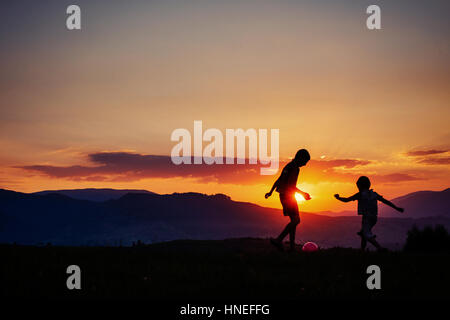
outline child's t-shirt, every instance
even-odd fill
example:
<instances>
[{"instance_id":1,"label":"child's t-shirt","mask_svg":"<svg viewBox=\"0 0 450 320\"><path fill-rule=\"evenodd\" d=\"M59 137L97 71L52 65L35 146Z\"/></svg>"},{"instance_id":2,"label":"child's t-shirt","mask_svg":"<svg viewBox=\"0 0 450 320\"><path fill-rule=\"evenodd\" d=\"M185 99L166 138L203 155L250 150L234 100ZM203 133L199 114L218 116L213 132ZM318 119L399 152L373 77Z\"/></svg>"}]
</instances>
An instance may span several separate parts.
<instances>
[{"instance_id":1,"label":"child's t-shirt","mask_svg":"<svg viewBox=\"0 0 450 320\"><path fill-rule=\"evenodd\" d=\"M378 212L378 200L382 197L371 189L369 190L364 190L357 193L351 197L351 200L357 200L358 202L358 215L360 215L377 216Z\"/></svg>"},{"instance_id":2,"label":"child's t-shirt","mask_svg":"<svg viewBox=\"0 0 450 320\"><path fill-rule=\"evenodd\" d=\"M284 167L280 176L278 185L276 189L276 191L280 193L281 194L286 193L293 192L296 187L299 173L299 167L292 162L290 162Z\"/></svg>"}]
</instances>

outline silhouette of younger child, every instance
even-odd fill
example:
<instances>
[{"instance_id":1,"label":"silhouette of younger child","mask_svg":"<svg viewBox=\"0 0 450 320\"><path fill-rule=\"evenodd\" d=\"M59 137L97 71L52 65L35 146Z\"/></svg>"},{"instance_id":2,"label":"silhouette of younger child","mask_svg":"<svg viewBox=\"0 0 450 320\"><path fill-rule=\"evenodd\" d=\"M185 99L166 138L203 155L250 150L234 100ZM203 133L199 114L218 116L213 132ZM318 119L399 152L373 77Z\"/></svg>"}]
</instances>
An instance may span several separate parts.
<instances>
[{"instance_id":1,"label":"silhouette of younger child","mask_svg":"<svg viewBox=\"0 0 450 320\"><path fill-rule=\"evenodd\" d=\"M362 215L362 225L361 230L357 233L361 238L361 249L365 250L367 242L371 243L379 250L387 250L380 246L380 245L375 239L376 235L372 234L372 229L377 222L378 208L378 201L380 201L400 212L404 212L404 209L398 207L391 202L385 199L377 193L370 189L371 183L368 177L362 175L356 182L359 192L348 198L340 197L339 194L335 194L335 198L343 202L358 201L358 215Z\"/></svg>"}]
</instances>

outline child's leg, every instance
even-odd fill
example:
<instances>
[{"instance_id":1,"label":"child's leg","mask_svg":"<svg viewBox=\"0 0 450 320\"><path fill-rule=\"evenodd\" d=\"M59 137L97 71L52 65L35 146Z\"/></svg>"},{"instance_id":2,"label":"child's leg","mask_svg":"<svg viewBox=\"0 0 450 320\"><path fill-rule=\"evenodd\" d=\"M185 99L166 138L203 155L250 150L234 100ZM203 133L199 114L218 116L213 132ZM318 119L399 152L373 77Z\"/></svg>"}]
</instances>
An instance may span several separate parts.
<instances>
[{"instance_id":1,"label":"child's leg","mask_svg":"<svg viewBox=\"0 0 450 320\"><path fill-rule=\"evenodd\" d=\"M381 247L375 239L375 237L372 233L372 229L374 225L375 225L377 221L377 217L375 216L371 216L363 215L362 219L361 238L361 249L365 249L367 242L369 242L372 244L380 251Z\"/></svg>"},{"instance_id":2,"label":"child's leg","mask_svg":"<svg viewBox=\"0 0 450 320\"><path fill-rule=\"evenodd\" d=\"M368 219L368 224L367 229L368 227L368 233L369 237L367 237L367 241L369 242L377 248L377 250L383 250L383 248L375 239L375 235L373 235L372 230L372 229L375 225L377 222L377 216L373 216Z\"/></svg>"},{"instance_id":3,"label":"child's leg","mask_svg":"<svg viewBox=\"0 0 450 320\"><path fill-rule=\"evenodd\" d=\"M361 240L361 250L363 250L364 251L366 247L367 243L367 241L365 237L364 236L363 230L362 229L356 233L358 234L356 235L360 236Z\"/></svg>"},{"instance_id":4,"label":"child's leg","mask_svg":"<svg viewBox=\"0 0 450 320\"><path fill-rule=\"evenodd\" d=\"M281 195L280 193L280 200L283 207L283 214L290 216L290 221L281 233L276 240L281 243L288 234L290 235L290 240L293 237L293 241L295 242L295 231L296 227L300 221L297 202L296 201L293 194L289 196ZM292 235L293 231L293 236Z\"/></svg>"},{"instance_id":5,"label":"child's leg","mask_svg":"<svg viewBox=\"0 0 450 320\"><path fill-rule=\"evenodd\" d=\"M277 238L278 243L279 242L283 242L284 238L286 238L286 237L289 233L291 227L291 223L289 222L283 230Z\"/></svg>"},{"instance_id":6,"label":"child's leg","mask_svg":"<svg viewBox=\"0 0 450 320\"><path fill-rule=\"evenodd\" d=\"M372 238L367 240L372 244L379 250L383 249L379 243L374 239L376 238Z\"/></svg>"},{"instance_id":7,"label":"child's leg","mask_svg":"<svg viewBox=\"0 0 450 320\"><path fill-rule=\"evenodd\" d=\"M367 242L365 238L363 237L361 237L361 250L363 250L363 252L366 248Z\"/></svg>"},{"instance_id":8,"label":"child's leg","mask_svg":"<svg viewBox=\"0 0 450 320\"><path fill-rule=\"evenodd\" d=\"M289 222L280 234L276 239L278 242L282 242L287 235L288 235L290 230L290 225L291 225Z\"/></svg>"},{"instance_id":9,"label":"child's leg","mask_svg":"<svg viewBox=\"0 0 450 320\"><path fill-rule=\"evenodd\" d=\"M361 238L361 250L363 250L363 252L366 248L367 242L368 226L367 217L363 215L362 219L361 230L358 232L357 233Z\"/></svg>"},{"instance_id":10,"label":"child's leg","mask_svg":"<svg viewBox=\"0 0 450 320\"><path fill-rule=\"evenodd\" d=\"M300 223L300 219L299 216L291 216L291 229L289 234L290 238L290 249L293 250L294 250L295 246L296 228L299 223Z\"/></svg>"},{"instance_id":11,"label":"child's leg","mask_svg":"<svg viewBox=\"0 0 450 320\"><path fill-rule=\"evenodd\" d=\"M295 233L296 227L299 223L300 219L298 218L300 217L290 216L290 220L291 220L277 238L278 243L279 242L282 242L287 235L289 234L290 236L290 240L294 239L293 240L295 243ZM293 235L292 237L292 233L293 231Z\"/></svg>"},{"instance_id":12,"label":"child's leg","mask_svg":"<svg viewBox=\"0 0 450 320\"><path fill-rule=\"evenodd\" d=\"M291 232L292 224L293 223L289 222L280 234L277 239L278 242L283 242L284 238Z\"/></svg>"}]
</instances>

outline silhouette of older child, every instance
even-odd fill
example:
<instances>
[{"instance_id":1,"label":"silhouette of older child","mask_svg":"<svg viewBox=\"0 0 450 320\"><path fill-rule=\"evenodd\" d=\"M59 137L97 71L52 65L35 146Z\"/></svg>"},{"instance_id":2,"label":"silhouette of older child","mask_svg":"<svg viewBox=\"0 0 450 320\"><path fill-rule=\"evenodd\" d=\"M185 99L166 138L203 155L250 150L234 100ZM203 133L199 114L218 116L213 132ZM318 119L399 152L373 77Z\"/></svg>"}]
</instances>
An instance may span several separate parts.
<instances>
[{"instance_id":1,"label":"silhouette of older child","mask_svg":"<svg viewBox=\"0 0 450 320\"><path fill-rule=\"evenodd\" d=\"M365 250L367 242L369 242L375 246L379 250L387 250L381 247L379 243L375 239L376 235L372 234L372 229L377 222L378 208L378 200L400 212L404 212L404 209L398 207L391 202L385 199L377 193L370 189L371 183L368 177L362 175L356 182L359 192L348 198L340 197L339 194L335 194L335 198L343 202L358 201L358 215L362 215L362 225L361 230L357 233L361 238L361 249Z\"/></svg>"},{"instance_id":2,"label":"silhouette of older child","mask_svg":"<svg viewBox=\"0 0 450 320\"><path fill-rule=\"evenodd\" d=\"M295 158L284 167L281 174L274 184L269 192L264 195L266 199L272 195L274 188L278 192L283 209L284 216L289 216L290 221L281 233L276 239L271 238L271 243L280 250L284 250L282 242L289 233L290 245L290 251L293 251L295 247L295 242L296 228L300 221L298 206L295 197L295 193L298 192L307 200L311 199L309 194L300 190L296 186L300 167L305 166L310 159L310 155L306 149L301 149L296 154Z\"/></svg>"}]
</instances>

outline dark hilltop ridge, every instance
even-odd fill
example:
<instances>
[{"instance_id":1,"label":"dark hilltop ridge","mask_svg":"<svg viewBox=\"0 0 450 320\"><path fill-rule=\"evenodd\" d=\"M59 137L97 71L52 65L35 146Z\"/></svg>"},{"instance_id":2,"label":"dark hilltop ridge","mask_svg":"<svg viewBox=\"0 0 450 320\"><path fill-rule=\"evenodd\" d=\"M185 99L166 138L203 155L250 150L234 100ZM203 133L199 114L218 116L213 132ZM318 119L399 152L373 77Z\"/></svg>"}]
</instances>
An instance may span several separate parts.
<instances>
[{"instance_id":1,"label":"dark hilltop ridge","mask_svg":"<svg viewBox=\"0 0 450 320\"><path fill-rule=\"evenodd\" d=\"M33 245L43 245L49 243L55 245L128 246L135 242L151 243L181 239L216 240L229 238L250 237L266 238L275 234L286 222L279 209L262 207L251 203L234 201L224 194L210 195L195 193L178 193L162 195L143 190L88 189L76 190L45 191L29 194L0 189L0 242ZM440 192L425 191L413 193L396 199L397 204L406 208L407 213L403 215L397 214L393 217L380 205L380 219L374 230L383 244L392 249L401 248L405 242L407 231L414 225L420 227L440 224L450 229L449 198L450 188ZM355 215L335 217L311 213L302 212L298 236L300 242L313 241L323 247L359 247L359 240L354 234L360 229L360 217Z\"/></svg>"}]
</instances>

